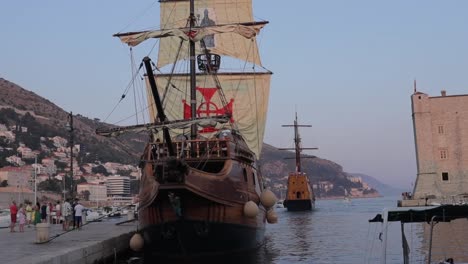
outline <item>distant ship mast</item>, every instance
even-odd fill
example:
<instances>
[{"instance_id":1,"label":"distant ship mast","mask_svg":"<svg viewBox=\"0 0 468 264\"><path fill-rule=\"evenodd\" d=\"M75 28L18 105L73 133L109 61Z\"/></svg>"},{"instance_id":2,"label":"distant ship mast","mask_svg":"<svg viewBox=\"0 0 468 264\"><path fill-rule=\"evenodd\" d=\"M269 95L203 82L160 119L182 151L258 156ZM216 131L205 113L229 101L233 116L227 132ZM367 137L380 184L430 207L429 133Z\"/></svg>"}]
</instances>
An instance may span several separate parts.
<instances>
[{"instance_id":1,"label":"distant ship mast","mask_svg":"<svg viewBox=\"0 0 468 264\"><path fill-rule=\"evenodd\" d=\"M313 127L310 125L300 125L298 124L297 111L293 125L282 125L282 127L294 127L294 137L295 147L293 148L279 148L279 150L295 150L296 170L296 172L302 172L301 163L301 158L315 158L315 156L302 156L300 155L303 149L304 150L318 150L318 148L305 148L301 147L301 139L299 135L299 127Z\"/></svg>"}]
</instances>

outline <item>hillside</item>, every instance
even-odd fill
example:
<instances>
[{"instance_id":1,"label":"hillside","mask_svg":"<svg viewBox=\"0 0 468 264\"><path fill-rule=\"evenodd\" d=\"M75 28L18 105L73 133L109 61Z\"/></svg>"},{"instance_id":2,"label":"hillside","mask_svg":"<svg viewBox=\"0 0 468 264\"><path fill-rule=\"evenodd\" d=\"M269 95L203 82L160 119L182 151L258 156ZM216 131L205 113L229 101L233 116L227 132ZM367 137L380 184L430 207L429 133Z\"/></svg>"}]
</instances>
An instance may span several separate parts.
<instances>
[{"instance_id":1,"label":"hillside","mask_svg":"<svg viewBox=\"0 0 468 264\"><path fill-rule=\"evenodd\" d=\"M0 78L0 111L2 111L0 117L0 122L8 126L12 126L16 125L28 127L28 131L22 138L28 142L29 147L34 150L38 150L40 137L45 137L58 136L69 139L69 135L65 128L67 121L68 113L48 100L15 84L4 79ZM82 148L91 155L85 155L90 159L97 159L103 162L111 161L125 163L137 163L137 160L142 151L147 137L143 135L127 135L122 138L106 138L96 135L94 131L97 127L110 126L93 119L90 119L78 114L74 116L74 141L82 145Z\"/></svg>"},{"instance_id":2,"label":"hillside","mask_svg":"<svg viewBox=\"0 0 468 264\"><path fill-rule=\"evenodd\" d=\"M358 173L349 173L352 175L358 177L360 177L373 188L378 190L381 195L386 196L394 196L401 195L402 191L403 192L409 191L407 190L400 189L383 183L377 180L373 177L364 174Z\"/></svg>"},{"instance_id":3,"label":"hillside","mask_svg":"<svg viewBox=\"0 0 468 264\"><path fill-rule=\"evenodd\" d=\"M65 128L69 113L48 100L15 84L4 79L0 78L0 123L9 128L14 127L16 137L14 142L8 142L0 137L0 159L5 163L5 157L12 156L21 142L34 151L41 151L41 144L53 144L49 142L44 142L44 137L48 138L57 136L68 139L69 135ZM81 150L78 159L78 163L93 162L116 162L126 164L137 165L147 139L147 134L128 134L115 138L106 138L94 134L95 128L110 125L76 114L74 118L74 143L80 145ZM309 176L318 198L337 197L342 197L346 191L355 197L374 197L380 195L375 189L365 188L366 184L359 178L344 172L342 167L334 162L316 157L304 158L302 164L303 169ZM296 169L294 159L284 159L295 155L291 152L281 151L265 143L261 157L259 161L263 174L267 179L267 184L280 196L285 193L287 175ZM26 127L28 131L22 131L20 127ZM0 163L0 167L8 165Z\"/></svg>"},{"instance_id":4,"label":"hillside","mask_svg":"<svg viewBox=\"0 0 468 264\"><path fill-rule=\"evenodd\" d=\"M364 182L359 182L359 179L343 171L343 168L338 164L332 161L313 156L301 155L307 157L302 159L302 169L309 177L312 184L314 184L314 192L318 198L343 197L345 193L345 189L354 196L369 197L375 197L380 195L376 189L364 189ZM295 171L295 161L293 158L295 153L288 151L281 151L270 145L264 143L261 158L259 162L263 175L269 179L269 186L278 194L284 194L286 190L287 175L291 172Z\"/></svg>"}]
</instances>

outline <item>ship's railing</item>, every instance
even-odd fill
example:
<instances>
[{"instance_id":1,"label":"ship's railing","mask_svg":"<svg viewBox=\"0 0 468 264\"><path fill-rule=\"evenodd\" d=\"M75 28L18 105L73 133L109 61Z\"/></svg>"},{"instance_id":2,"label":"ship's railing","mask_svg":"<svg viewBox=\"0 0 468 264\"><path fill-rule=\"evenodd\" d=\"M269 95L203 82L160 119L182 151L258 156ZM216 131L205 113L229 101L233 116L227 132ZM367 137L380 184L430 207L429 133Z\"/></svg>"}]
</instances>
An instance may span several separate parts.
<instances>
[{"instance_id":1,"label":"ship's railing","mask_svg":"<svg viewBox=\"0 0 468 264\"><path fill-rule=\"evenodd\" d=\"M178 158L194 159L205 158L219 158L221 159L229 157L230 147L229 140L223 140L215 139L213 140L191 140L177 141L173 142L175 152L175 156ZM151 148L154 160L157 160L165 158L169 156L168 148L166 143L156 142L151 144Z\"/></svg>"}]
</instances>

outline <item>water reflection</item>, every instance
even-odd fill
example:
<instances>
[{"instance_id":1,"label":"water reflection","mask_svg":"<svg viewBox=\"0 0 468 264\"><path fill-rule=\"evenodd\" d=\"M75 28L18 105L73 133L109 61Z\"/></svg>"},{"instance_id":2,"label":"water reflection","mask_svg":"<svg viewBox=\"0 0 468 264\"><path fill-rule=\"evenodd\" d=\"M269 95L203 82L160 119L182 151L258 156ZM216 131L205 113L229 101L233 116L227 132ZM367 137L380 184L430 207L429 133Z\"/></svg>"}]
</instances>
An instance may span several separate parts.
<instances>
[{"instance_id":1,"label":"water reflection","mask_svg":"<svg viewBox=\"0 0 468 264\"><path fill-rule=\"evenodd\" d=\"M136 264L151 264L155 263L160 264L210 264L208 263L237 264L241 263L250 264L264 263L267 264L274 263L273 261L278 255L280 253L273 250L273 242L271 236L266 236L265 244L259 248L251 251L239 253L226 254L218 256L203 257L180 259L165 259L160 257L156 258L148 259L143 258L143 256L136 253L133 253L125 258L125 262L121 261L119 264L127 263ZM133 260L129 261L131 257Z\"/></svg>"},{"instance_id":2,"label":"water reflection","mask_svg":"<svg viewBox=\"0 0 468 264\"><path fill-rule=\"evenodd\" d=\"M178 259L163 259L159 258L155 259L146 259L136 260L131 264L141 264L139 263L150 264L156 263L160 264L162 263L181 264L210 264L208 263L237 264L241 263L250 264L264 263L268 264L272 263L276 253L271 251L268 245L271 242L267 238L265 245L253 251L233 254L226 254L221 256L205 257L196 258Z\"/></svg>"},{"instance_id":3,"label":"water reflection","mask_svg":"<svg viewBox=\"0 0 468 264\"><path fill-rule=\"evenodd\" d=\"M283 254L289 254L295 257L299 261L306 260L309 254L314 253L310 249L310 245L312 238L309 234L313 228L311 225L311 218L312 212L285 212L289 215L284 215L284 223L281 224L285 229L280 231L283 235L280 239L283 245L284 244L286 245L282 248L287 252L283 252ZM281 254L281 248L280 251Z\"/></svg>"},{"instance_id":4,"label":"water reflection","mask_svg":"<svg viewBox=\"0 0 468 264\"><path fill-rule=\"evenodd\" d=\"M289 212L285 209L277 209L278 223L266 227L266 240L264 245L255 251L239 254L232 254L215 257L195 259L177 260L148 259L140 263L239 263L254 264L319 263L349 264L358 263L379 263L380 259L382 242L378 239L381 228L380 224L369 225L368 220L372 218L386 207L395 207L397 198L379 198L375 199L357 199L345 204L342 200L326 201L317 201L317 209L311 212ZM423 255L428 252L420 245L423 238L423 228L421 224L404 225L410 249L410 263L424 263ZM392 264L399 264L403 263L402 255L401 224L392 223L389 228L387 263ZM127 263L128 258L123 262L119 262L119 264Z\"/></svg>"}]
</instances>

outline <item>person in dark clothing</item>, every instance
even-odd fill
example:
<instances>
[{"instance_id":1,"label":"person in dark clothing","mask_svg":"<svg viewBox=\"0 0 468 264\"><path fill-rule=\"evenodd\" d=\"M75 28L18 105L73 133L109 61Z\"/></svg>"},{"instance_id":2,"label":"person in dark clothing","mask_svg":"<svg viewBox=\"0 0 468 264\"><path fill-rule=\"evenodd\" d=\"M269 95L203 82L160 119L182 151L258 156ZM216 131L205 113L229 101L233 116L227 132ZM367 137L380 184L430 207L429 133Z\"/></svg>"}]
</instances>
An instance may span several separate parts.
<instances>
[{"instance_id":1,"label":"person in dark clothing","mask_svg":"<svg viewBox=\"0 0 468 264\"><path fill-rule=\"evenodd\" d=\"M73 202L72 207L72 214L73 218L72 216L73 222L73 229L77 228L76 227L75 212L75 207L77 204L77 200L76 198Z\"/></svg>"},{"instance_id":2,"label":"person in dark clothing","mask_svg":"<svg viewBox=\"0 0 468 264\"><path fill-rule=\"evenodd\" d=\"M41 222L44 223L46 222L47 214L47 205L45 203L39 208L41 208L40 213L41 211Z\"/></svg>"}]
</instances>

